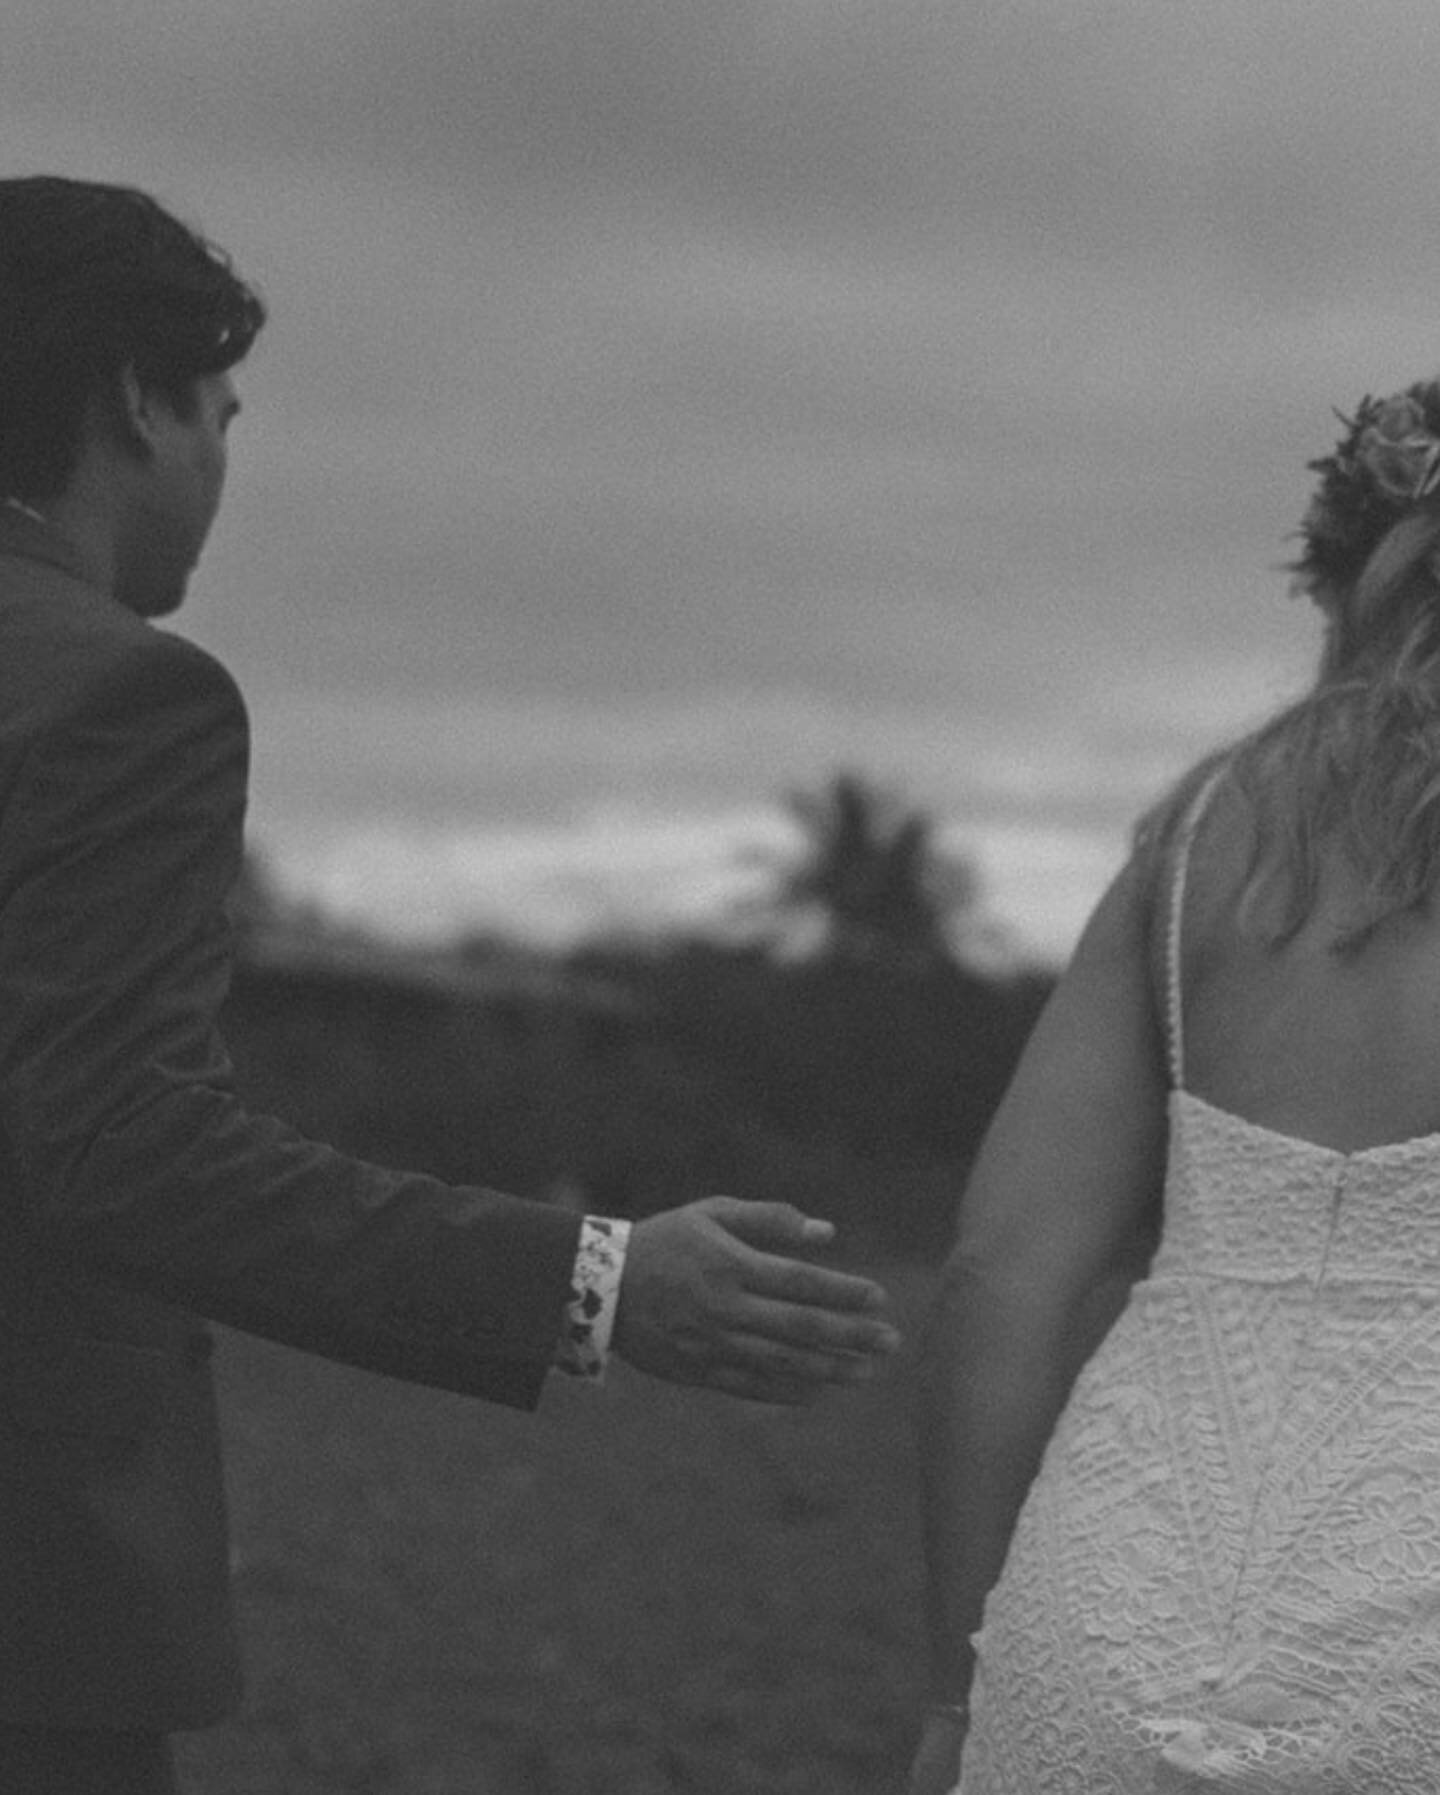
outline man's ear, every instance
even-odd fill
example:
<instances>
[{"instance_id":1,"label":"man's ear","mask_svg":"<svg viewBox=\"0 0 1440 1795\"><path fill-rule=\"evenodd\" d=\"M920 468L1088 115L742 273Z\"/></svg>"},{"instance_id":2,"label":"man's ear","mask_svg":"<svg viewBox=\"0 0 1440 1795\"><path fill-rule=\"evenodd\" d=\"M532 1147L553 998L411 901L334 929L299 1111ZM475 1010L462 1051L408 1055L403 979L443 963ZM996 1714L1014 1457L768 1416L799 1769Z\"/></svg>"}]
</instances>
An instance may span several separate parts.
<instances>
[{"instance_id":1,"label":"man's ear","mask_svg":"<svg viewBox=\"0 0 1440 1795\"><path fill-rule=\"evenodd\" d=\"M126 364L107 391L105 410L120 440L132 451L147 459L155 452L163 398L139 379L133 364Z\"/></svg>"}]
</instances>

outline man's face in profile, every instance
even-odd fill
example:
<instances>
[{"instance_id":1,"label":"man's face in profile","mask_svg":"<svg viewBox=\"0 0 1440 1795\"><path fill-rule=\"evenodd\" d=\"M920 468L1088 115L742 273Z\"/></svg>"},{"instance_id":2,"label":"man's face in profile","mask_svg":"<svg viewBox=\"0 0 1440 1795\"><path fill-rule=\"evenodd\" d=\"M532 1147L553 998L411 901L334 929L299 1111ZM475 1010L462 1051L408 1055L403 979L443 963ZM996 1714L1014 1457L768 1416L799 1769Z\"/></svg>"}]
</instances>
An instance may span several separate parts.
<instances>
[{"instance_id":1,"label":"man's face in profile","mask_svg":"<svg viewBox=\"0 0 1440 1795\"><path fill-rule=\"evenodd\" d=\"M117 583L117 598L143 616L163 616L178 610L217 513L224 488L228 456L228 429L241 407L231 375L227 372L202 377L194 382L184 403L178 407L162 393L148 393L150 456L140 490L130 547Z\"/></svg>"}]
</instances>

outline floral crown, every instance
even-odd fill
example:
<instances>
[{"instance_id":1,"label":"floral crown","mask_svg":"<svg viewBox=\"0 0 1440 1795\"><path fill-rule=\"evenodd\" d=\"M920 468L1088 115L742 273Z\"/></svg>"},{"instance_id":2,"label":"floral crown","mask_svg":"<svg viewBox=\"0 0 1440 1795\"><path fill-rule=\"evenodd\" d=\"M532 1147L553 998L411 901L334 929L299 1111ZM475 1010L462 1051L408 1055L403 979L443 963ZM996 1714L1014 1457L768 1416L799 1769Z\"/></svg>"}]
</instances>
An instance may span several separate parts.
<instances>
[{"instance_id":1,"label":"floral crown","mask_svg":"<svg viewBox=\"0 0 1440 1795\"><path fill-rule=\"evenodd\" d=\"M1365 396L1351 419L1337 413L1346 431L1331 454L1307 464L1321 479L1300 528L1305 550L1292 567L1297 590L1314 595L1323 588L1343 587L1356 580L1386 531L1414 505L1440 490L1440 380L1418 383L1383 400Z\"/></svg>"}]
</instances>

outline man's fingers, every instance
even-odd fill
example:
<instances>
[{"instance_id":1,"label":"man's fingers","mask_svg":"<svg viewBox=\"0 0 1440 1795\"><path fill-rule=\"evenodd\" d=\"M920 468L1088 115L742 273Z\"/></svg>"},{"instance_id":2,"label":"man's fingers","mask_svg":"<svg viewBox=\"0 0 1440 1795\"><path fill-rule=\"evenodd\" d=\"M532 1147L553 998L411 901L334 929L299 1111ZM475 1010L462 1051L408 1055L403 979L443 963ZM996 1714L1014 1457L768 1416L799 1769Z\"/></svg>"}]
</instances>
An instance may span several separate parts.
<instances>
[{"instance_id":1,"label":"man's fingers","mask_svg":"<svg viewBox=\"0 0 1440 1795\"><path fill-rule=\"evenodd\" d=\"M887 1294L881 1286L867 1278L800 1261L756 1253L746 1264L744 1284L754 1294L789 1303L845 1312L881 1311L889 1304Z\"/></svg>"},{"instance_id":2,"label":"man's fingers","mask_svg":"<svg viewBox=\"0 0 1440 1795\"><path fill-rule=\"evenodd\" d=\"M789 1256L794 1252L812 1251L834 1240L834 1224L806 1215L790 1204L719 1197L706 1200L701 1205L732 1239L748 1250L743 1281L751 1291L789 1302L845 1311L882 1310L889 1300L883 1288L871 1280Z\"/></svg>"},{"instance_id":3,"label":"man's fingers","mask_svg":"<svg viewBox=\"0 0 1440 1795\"><path fill-rule=\"evenodd\" d=\"M745 1337L766 1339L782 1349L824 1355L848 1355L868 1359L893 1353L901 1345L901 1334L887 1321L871 1313L837 1312L824 1307L751 1297L744 1308L743 1323Z\"/></svg>"}]
</instances>

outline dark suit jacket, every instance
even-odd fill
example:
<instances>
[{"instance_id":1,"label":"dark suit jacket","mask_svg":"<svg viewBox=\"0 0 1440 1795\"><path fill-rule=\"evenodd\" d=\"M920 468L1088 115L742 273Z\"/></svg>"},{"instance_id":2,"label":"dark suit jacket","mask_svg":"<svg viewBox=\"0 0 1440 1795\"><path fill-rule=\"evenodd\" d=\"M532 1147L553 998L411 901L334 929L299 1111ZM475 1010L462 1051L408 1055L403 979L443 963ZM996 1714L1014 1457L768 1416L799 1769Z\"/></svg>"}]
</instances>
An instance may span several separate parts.
<instances>
[{"instance_id":1,"label":"dark suit jacket","mask_svg":"<svg viewBox=\"0 0 1440 1795\"><path fill-rule=\"evenodd\" d=\"M211 1723L237 1698L220 1469L204 1317L373 1370L516 1405L533 1407L554 1354L576 1248L578 1219L558 1209L358 1163L242 1107L214 1024L230 975L230 941L224 906L240 863L248 726L234 682L211 657L81 582L47 532L8 516L0 524L0 1723L180 1728Z\"/></svg>"}]
</instances>

